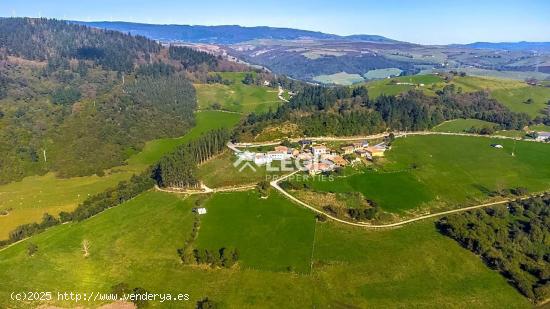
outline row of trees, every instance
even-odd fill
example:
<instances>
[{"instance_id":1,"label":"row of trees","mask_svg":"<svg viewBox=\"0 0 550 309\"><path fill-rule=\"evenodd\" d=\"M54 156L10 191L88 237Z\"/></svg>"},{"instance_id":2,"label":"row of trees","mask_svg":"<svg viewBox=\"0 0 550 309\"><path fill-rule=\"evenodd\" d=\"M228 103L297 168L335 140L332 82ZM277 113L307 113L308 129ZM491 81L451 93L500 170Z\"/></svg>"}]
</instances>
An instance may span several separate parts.
<instances>
[{"instance_id":1,"label":"row of trees","mask_svg":"<svg viewBox=\"0 0 550 309\"><path fill-rule=\"evenodd\" d=\"M154 182L150 177L148 172L138 175L134 175L130 180L121 182L115 187L98 194L90 197L82 203L72 212L60 212L58 219L52 215L45 213L40 223L34 223L24 224L19 226L9 233L8 239L0 241L0 247L10 244L31 236L42 232L48 228L65 222L76 221L81 221L99 213L107 209L118 205L133 198L143 192L153 187Z\"/></svg>"},{"instance_id":2,"label":"row of trees","mask_svg":"<svg viewBox=\"0 0 550 309\"><path fill-rule=\"evenodd\" d=\"M437 223L438 229L444 234L458 241L462 246L475 253L480 255L488 266L498 270L511 281L516 288L526 296L535 301L542 301L550 298L550 193L540 197L536 197L521 201L512 202L506 205L466 212L442 218Z\"/></svg>"},{"instance_id":3,"label":"row of trees","mask_svg":"<svg viewBox=\"0 0 550 309\"><path fill-rule=\"evenodd\" d=\"M157 165L153 169L153 177L157 182L159 186L166 187L177 187L181 188L192 187L196 187L200 185L196 172L198 164L202 163L223 150L230 137L230 132L225 129L219 129L210 132L191 142L184 145L180 146L172 153L163 157Z\"/></svg>"},{"instance_id":4,"label":"row of trees","mask_svg":"<svg viewBox=\"0 0 550 309\"><path fill-rule=\"evenodd\" d=\"M230 268L237 262L239 258L239 254L237 249L230 249L223 247L217 250L199 249L193 249L193 254L194 262L199 265L203 264L208 265L211 267L219 267Z\"/></svg>"}]
</instances>

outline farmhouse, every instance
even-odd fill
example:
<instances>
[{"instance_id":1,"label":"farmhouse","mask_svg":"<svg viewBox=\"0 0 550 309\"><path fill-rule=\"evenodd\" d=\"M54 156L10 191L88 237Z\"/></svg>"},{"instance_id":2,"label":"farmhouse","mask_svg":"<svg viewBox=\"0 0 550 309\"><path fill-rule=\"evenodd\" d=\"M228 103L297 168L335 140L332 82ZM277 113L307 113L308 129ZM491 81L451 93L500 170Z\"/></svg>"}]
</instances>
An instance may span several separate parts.
<instances>
[{"instance_id":1,"label":"farmhouse","mask_svg":"<svg viewBox=\"0 0 550 309\"><path fill-rule=\"evenodd\" d=\"M271 151L267 153L267 157L273 160L279 161L288 159L292 156L286 151Z\"/></svg>"},{"instance_id":2,"label":"farmhouse","mask_svg":"<svg viewBox=\"0 0 550 309\"><path fill-rule=\"evenodd\" d=\"M309 172L309 174L314 175L324 172L326 172L330 171L334 169L334 166L326 163L316 162L317 163L313 163L306 166L306 168Z\"/></svg>"},{"instance_id":3,"label":"farmhouse","mask_svg":"<svg viewBox=\"0 0 550 309\"><path fill-rule=\"evenodd\" d=\"M341 150L343 154L352 154L354 151L355 150L353 146L343 146L345 147L341 147Z\"/></svg>"},{"instance_id":4,"label":"farmhouse","mask_svg":"<svg viewBox=\"0 0 550 309\"><path fill-rule=\"evenodd\" d=\"M386 150L386 147L381 145L376 145L374 146L368 147L365 149L368 154L372 157L383 157Z\"/></svg>"},{"instance_id":5,"label":"farmhouse","mask_svg":"<svg viewBox=\"0 0 550 309\"><path fill-rule=\"evenodd\" d=\"M316 145L311 147L314 156L320 156L327 153L327 147L323 145Z\"/></svg>"},{"instance_id":6,"label":"farmhouse","mask_svg":"<svg viewBox=\"0 0 550 309\"><path fill-rule=\"evenodd\" d=\"M360 149L354 152L361 157L367 157L371 158L369 153L365 150L364 149Z\"/></svg>"},{"instance_id":7,"label":"farmhouse","mask_svg":"<svg viewBox=\"0 0 550 309\"><path fill-rule=\"evenodd\" d=\"M334 164L338 166L346 166L348 163L345 159L340 156L336 155L337 156L333 156L327 160L331 161Z\"/></svg>"},{"instance_id":8,"label":"farmhouse","mask_svg":"<svg viewBox=\"0 0 550 309\"><path fill-rule=\"evenodd\" d=\"M285 146L279 145L281 146L278 146L274 147L274 150L278 152L286 152L284 153L288 152L289 148Z\"/></svg>"}]
</instances>

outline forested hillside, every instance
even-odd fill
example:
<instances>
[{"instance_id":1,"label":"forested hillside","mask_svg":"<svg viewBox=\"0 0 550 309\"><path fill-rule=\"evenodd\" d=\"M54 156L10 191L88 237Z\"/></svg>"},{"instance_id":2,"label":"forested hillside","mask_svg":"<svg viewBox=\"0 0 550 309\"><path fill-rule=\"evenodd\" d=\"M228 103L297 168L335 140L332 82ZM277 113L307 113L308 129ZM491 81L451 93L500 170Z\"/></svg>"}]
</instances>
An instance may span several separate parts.
<instances>
[{"instance_id":1,"label":"forested hillside","mask_svg":"<svg viewBox=\"0 0 550 309\"><path fill-rule=\"evenodd\" d=\"M184 47L170 48L171 53L156 42L137 36L132 36L117 32L93 29L56 20L19 18L0 18L0 183L17 180L28 175L41 174L52 171L63 177L80 176L94 174L102 175L106 169L122 164L129 155L141 149L145 141L161 137L173 137L183 135L194 123L193 112L196 107L195 91L189 79L204 75L204 71L216 66L219 62L213 56Z\"/></svg>"},{"instance_id":2,"label":"forested hillside","mask_svg":"<svg viewBox=\"0 0 550 309\"><path fill-rule=\"evenodd\" d=\"M242 138L254 136L267 127L285 122L296 123L300 129L300 133L308 136L329 135L355 135L376 133L388 130L406 130L415 131L428 129L446 120L460 118L473 118L497 123L505 129L520 129L529 123L529 117L525 114L513 113L495 100L490 98L486 92L461 93L451 85L446 87L435 96L428 96L420 92L412 91L403 95L391 96L384 95L369 100L368 91L364 86L354 88L344 87L324 87L312 86L306 87L290 100L289 104L283 105L275 111L262 115L251 114L237 133Z\"/></svg>"}]
</instances>

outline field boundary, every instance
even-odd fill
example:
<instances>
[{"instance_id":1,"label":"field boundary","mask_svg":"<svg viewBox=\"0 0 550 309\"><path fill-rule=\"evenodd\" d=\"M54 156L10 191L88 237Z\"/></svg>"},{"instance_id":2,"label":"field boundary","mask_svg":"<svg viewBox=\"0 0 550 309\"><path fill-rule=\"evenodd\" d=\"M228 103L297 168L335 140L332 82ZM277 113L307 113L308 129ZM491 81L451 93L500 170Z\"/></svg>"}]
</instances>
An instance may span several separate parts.
<instances>
[{"instance_id":1,"label":"field boundary","mask_svg":"<svg viewBox=\"0 0 550 309\"><path fill-rule=\"evenodd\" d=\"M323 215L332 220L341 223L354 226L372 229L383 229L399 227L414 222L436 217L470 210L488 207L507 203L518 200L525 200L534 197L542 196L544 192L521 197L511 198L500 201L493 202L444 211L417 217L393 223L376 225L362 222L352 222L335 217L304 202L295 197L280 187L278 183L292 176L302 171L295 171L269 183L277 190L290 200L319 214Z\"/></svg>"}]
</instances>

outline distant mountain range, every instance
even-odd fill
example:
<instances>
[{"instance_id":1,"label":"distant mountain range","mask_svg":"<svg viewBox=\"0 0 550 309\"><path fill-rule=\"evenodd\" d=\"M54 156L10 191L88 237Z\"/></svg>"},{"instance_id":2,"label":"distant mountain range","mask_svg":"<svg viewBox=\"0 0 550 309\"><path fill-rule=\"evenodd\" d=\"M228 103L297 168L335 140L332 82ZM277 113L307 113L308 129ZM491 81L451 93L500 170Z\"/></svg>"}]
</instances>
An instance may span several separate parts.
<instances>
[{"instance_id":1,"label":"distant mountain range","mask_svg":"<svg viewBox=\"0 0 550 309\"><path fill-rule=\"evenodd\" d=\"M512 50L522 50L543 51L550 52L550 42L527 42L523 41L521 42L501 42L497 43L487 42L477 42L464 45L471 48L484 49L489 49Z\"/></svg>"},{"instance_id":2,"label":"distant mountain range","mask_svg":"<svg viewBox=\"0 0 550 309\"><path fill-rule=\"evenodd\" d=\"M114 21L116 22L99 21L95 22L71 21L71 22L97 28L113 30L139 35L165 42L179 42L225 44L233 44L262 39L285 40L311 39L318 40L335 40L363 42L390 43L407 43L378 35L361 34L344 36L313 31L288 28L282 28L262 26L254 27L244 27L236 25L205 26L201 25L150 24ZM467 44L453 44L449 46L483 49L518 50L550 51L550 42L523 42L478 42Z\"/></svg>"},{"instance_id":3,"label":"distant mountain range","mask_svg":"<svg viewBox=\"0 0 550 309\"><path fill-rule=\"evenodd\" d=\"M223 45L216 52L222 51L241 60L267 68L276 74L283 74L300 80L341 83L364 80L367 73L382 78L390 76L396 72L406 75L443 70L458 70L472 74L506 77L520 79L531 77L542 79L550 78L550 43L542 42L530 42L500 43L479 42L468 44L434 45L423 45L399 41L377 35L357 35L343 36L299 29L267 27L244 27L236 25L209 26L193 25L163 25L123 22L87 22L73 21L73 23L143 36L166 43L197 43Z\"/></svg>"},{"instance_id":4,"label":"distant mountain range","mask_svg":"<svg viewBox=\"0 0 550 309\"><path fill-rule=\"evenodd\" d=\"M260 39L287 40L307 39L324 40L334 40L357 41L387 43L395 43L400 42L378 35L360 35L342 36L312 31L287 28L279 28L262 26L260 27L244 27L236 25L209 26L179 25L163 25L125 22L93 22L71 21L75 23L103 29L115 30L132 34L145 36L156 40L170 42L178 41L181 42L202 43L223 44L233 44Z\"/></svg>"}]
</instances>

